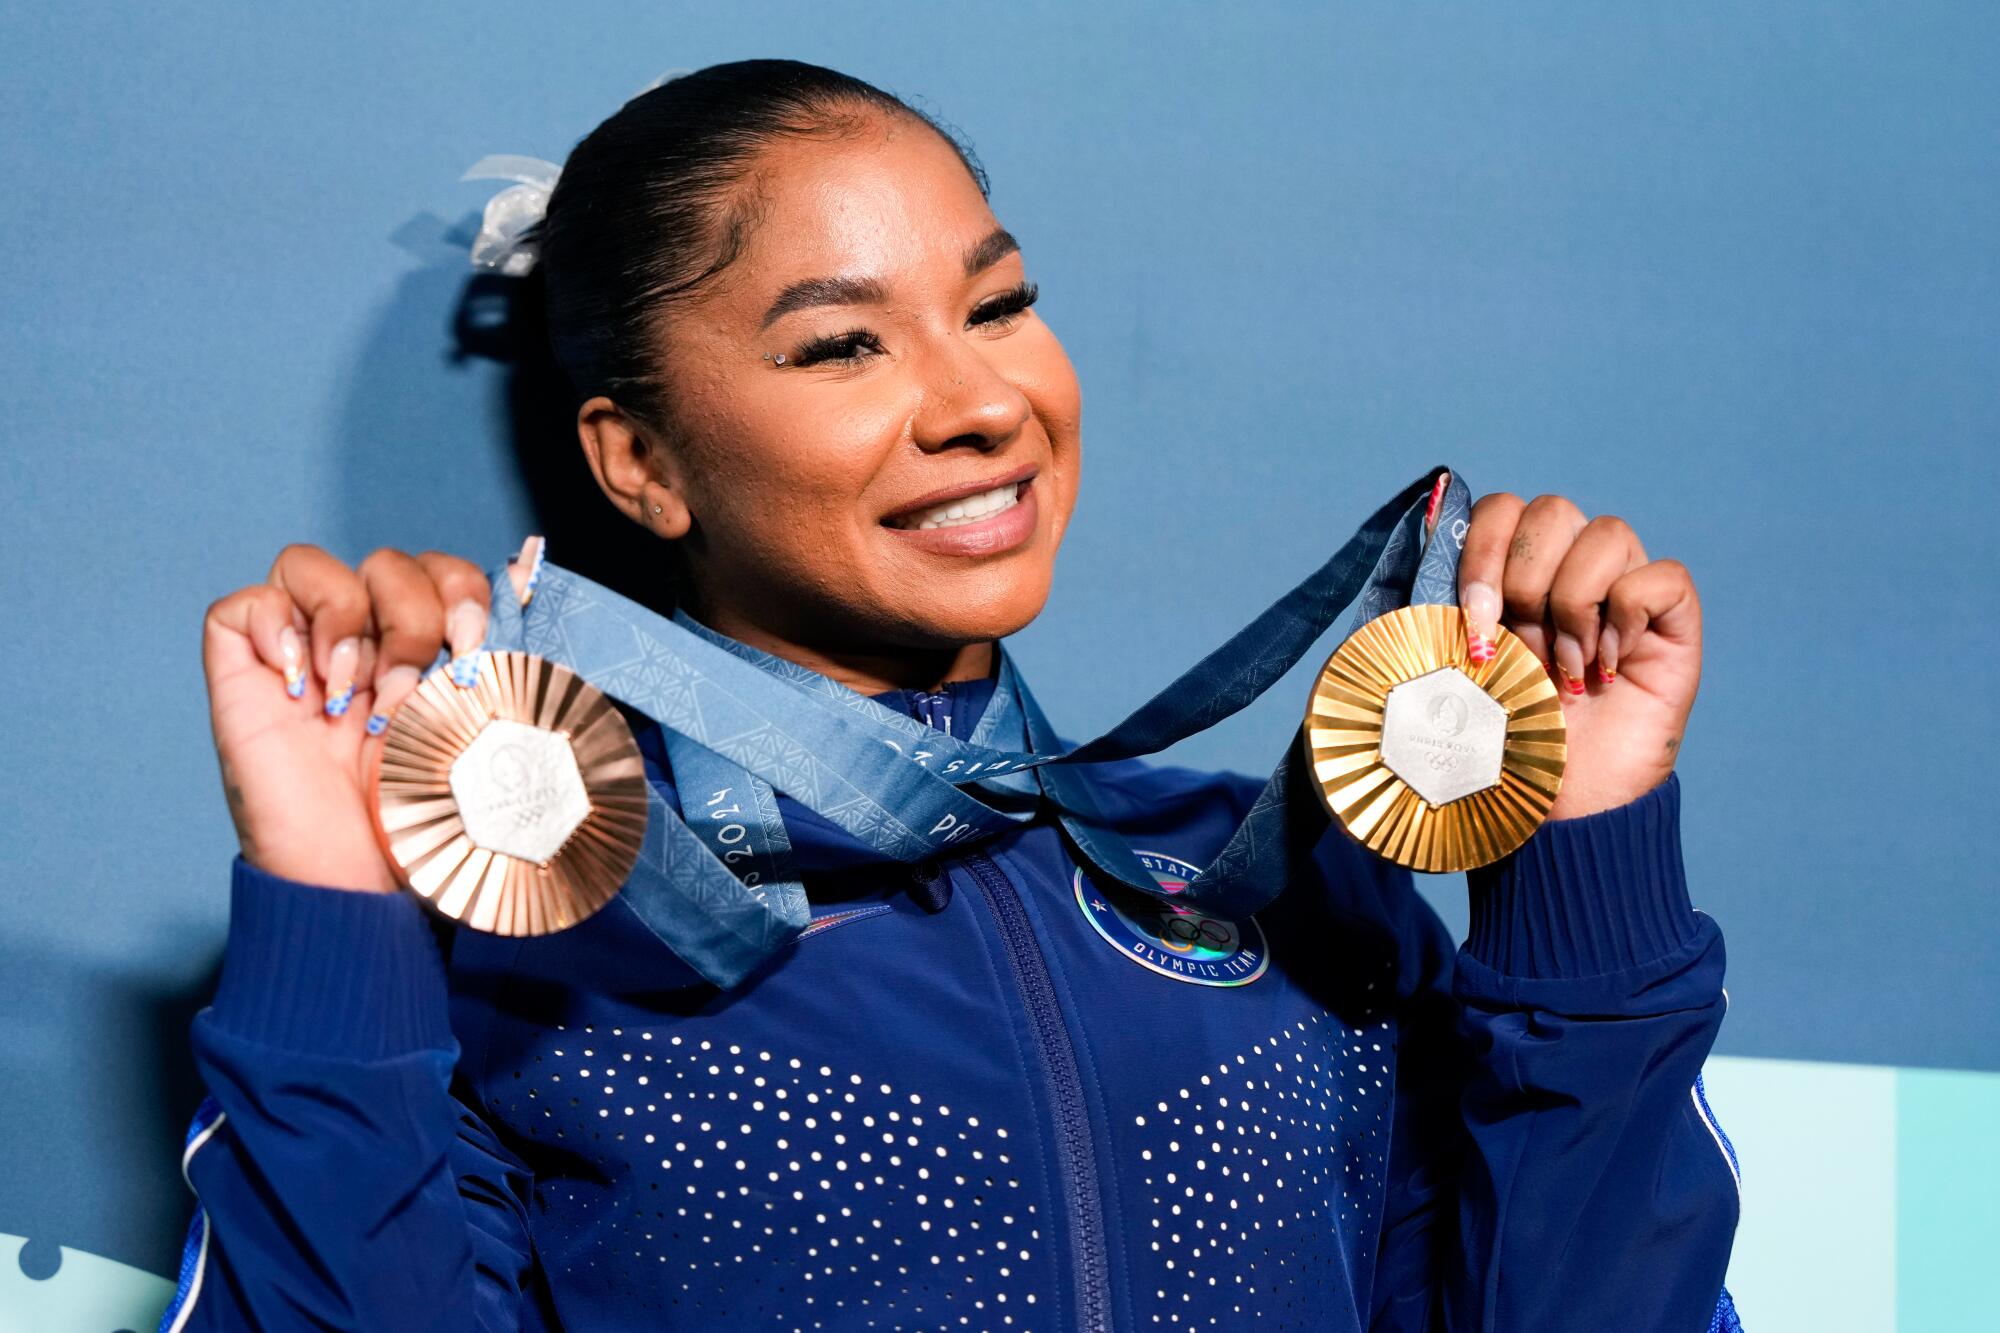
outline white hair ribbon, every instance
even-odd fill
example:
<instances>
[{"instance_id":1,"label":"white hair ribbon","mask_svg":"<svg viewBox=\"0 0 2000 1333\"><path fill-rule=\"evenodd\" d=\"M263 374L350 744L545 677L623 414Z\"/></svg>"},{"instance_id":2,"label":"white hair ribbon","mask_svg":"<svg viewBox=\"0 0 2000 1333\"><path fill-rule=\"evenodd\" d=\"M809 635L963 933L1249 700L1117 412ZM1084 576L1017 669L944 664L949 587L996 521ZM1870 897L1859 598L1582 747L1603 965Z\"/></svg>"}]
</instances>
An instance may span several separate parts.
<instances>
[{"instance_id":1,"label":"white hair ribbon","mask_svg":"<svg viewBox=\"0 0 2000 1333\"><path fill-rule=\"evenodd\" d=\"M480 228L470 250L471 263L511 277L525 277L539 260L538 246L532 241L522 239L525 233L545 216L548 201L562 169L558 164L523 155L497 154L480 158L459 180L509 180L517 183L491 197L485 207ZM669 69L636 93L634 98L694 71L686 68Z\"/></svg>"},{"instance_id":2,"label":"white hair ribbon","mask_svg":"<svg viewBox=\"0 0 2000 1333\"><path fill-rule=\"evenodd\" d=\"M544 216L549 198L562 168L558 164L527 156L501 154L482 157L459 178L463 181L493 179L517 182L493 196L485 205L481 225L470 251L472 265L495 270L508 277L524 277L534 268L539 252L533 241L523 239L523 235Z\"/></svg>"}]
</instances>

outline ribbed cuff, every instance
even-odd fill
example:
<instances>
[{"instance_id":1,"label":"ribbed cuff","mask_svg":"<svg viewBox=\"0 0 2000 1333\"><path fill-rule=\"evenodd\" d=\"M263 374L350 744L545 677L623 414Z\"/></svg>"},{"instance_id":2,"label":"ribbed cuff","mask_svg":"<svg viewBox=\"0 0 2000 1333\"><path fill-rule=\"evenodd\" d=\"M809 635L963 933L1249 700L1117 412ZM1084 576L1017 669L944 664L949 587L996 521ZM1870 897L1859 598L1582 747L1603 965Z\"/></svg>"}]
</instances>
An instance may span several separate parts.
<instances>
[{"instance_id":1,"label":"ribbed cuff","mask_svg":"<svg viewBox=\"0 0 2000 1333\"><path fill-rule=\"evenodd\" d=\"M307 884L260 870L238 854L233 860L230 928L224 964L211 1015L222 1028L247 1040L287 1050L372 1060L422 1049L453 1048L445 967L421 905L410 895L354 891Z\"/></svg>"},{"instance_id":2,"label":"ribbed cuff","mask_svg":"<svg viewBox=\"0 0 2000 1333\"><path fill-rule=\"evenodd\" d=\"M1628 804L1586 816L1546 823L1513 853L1495 863L1468 872L1471 914L1466 953L1498 973L1537 979L1590 977L1623 970L1670 955L1692 938L1699 926L1689 900L1679 838L1680 791L1676 772Z\"/></svg>"}]
</instances>

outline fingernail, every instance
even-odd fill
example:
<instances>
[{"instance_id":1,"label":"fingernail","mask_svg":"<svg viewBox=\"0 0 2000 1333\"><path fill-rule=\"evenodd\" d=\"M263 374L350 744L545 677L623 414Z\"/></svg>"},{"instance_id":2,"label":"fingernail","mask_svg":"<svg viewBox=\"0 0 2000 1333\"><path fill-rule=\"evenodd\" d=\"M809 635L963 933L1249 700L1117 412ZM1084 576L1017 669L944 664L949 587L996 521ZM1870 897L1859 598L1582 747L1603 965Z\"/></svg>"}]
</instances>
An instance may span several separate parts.
<instances>
[{"instance_id":1,"label":"fingernail","mask_svg":"<svg viewBox=\"0 0 2000 1333\"><path fill-rule=\"evenodd\" d=\"M366 730L369 735L378 735L387 727L390 717L399 703L414 689L421 677L416 667L402 663L383 673L375 684L375 707L368 720Z\"/></svg>"},{"instance_id":2,"label":"fingernail","mask_svg":"<svg viewBox=\"0 0 2000 1333\"><path fill-rule=\"evenodd\" d=\"M521 592L520 602L524 607L531 601L543 568L546 550L546 540L537 534L529 537L524 543L520 557L530 561L528 576Z\"/></svg>"},{"instance_id":3,"label":"fingernail","mask_svg":"<svg viewBox=\"0 0 2000 1333\"><path fill-rule=\"evenodd\" d=\"M1608 684L1616 679L1618 661L1619 641L1616 629L1608 625L1600 630L1598 653L1598 675L1600 682Z\"/></svg>"},{"instance_id":4,"label":"fingernail","mask_svg":"<svg viewBox=\"0 0 2000 1333\"><path fill-rule=\"evenodd\" d=\"M351 636L339 641L331 651L327 676L329 691L324 708L327 716L340 717L347 711L355 690L354 677L359 665L359 639Z\"/></svg>"},{"instance_id":5,"label":"fingernail","mask_svg":"<svg viewBox=\"0 0 2000 1333\"><path fill-rule=\"evenodd\" d=\"M486 630L487 608L468 598L458 603L449 613L447 619L447 637L453 658L448 666L453 683L463 688L475 686L478 680L478 651Z\"/></svg>"},{"instance_id":6,"label":"fingernail","mask_svg":"<svg viewBox=\"0 0 2000 1333\"><path fill-rule=\"evenodd\" d=\"M1552 664L1558 685L1566 700L1580 696L1585 692L1585 685L1582 677L1583 663L1580 643L1573 637L1564 633L1558 633L1555 638Z\"/></svg>"},{"instance_id":7,"label":"fingernail","mask_svg":"<svg viewBox=\"0 0 2000 1333\"><path fill-rule=\"evenodd\" d=\"M1435 481L1427 505L1424 525L1427 536L1435 530L1440 506L1449 484L1451 473L1443 470Z\"/></svg>"},{"instance_id":8,"label":"fingernail","mask_svg":"<svg viewBox=\"0 0 2000 1333\"><path fill-rule=\"evenodd\" d=\"M294 627L287 625L281 629L278 638L286 692L289 697L296 699L303 697L305 680L303 647L300 636Z\"/></svg>"},{"instance_id":9,"label":"fingernail","mask_svg":"<svg viewBox=\"0 0 2000 1333\"><path fill-rule=\"evenodd\" d=\"M1465 585L1461 595L1461 603L1466 619L1468 656L1474 665L1482 665L1492 660L1497 653L1497 627L1500 605L1499 593L1490 585L1480 580Z\"/></svg>"}]
</instances>

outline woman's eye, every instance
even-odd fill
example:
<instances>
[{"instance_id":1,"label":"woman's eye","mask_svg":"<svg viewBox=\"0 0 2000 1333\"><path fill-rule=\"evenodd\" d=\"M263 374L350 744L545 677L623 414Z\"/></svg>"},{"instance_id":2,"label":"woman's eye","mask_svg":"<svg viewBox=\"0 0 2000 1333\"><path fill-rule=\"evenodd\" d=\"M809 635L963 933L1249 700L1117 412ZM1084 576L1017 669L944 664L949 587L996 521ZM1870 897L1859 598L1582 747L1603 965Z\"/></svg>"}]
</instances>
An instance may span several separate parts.
<instances>
[{"instance_id":1,"label":"woman's eye","mask_svg":"<svg viewBox=\"0 0 2000 1333\"><path fill-rule=\"evenodd\" d=\"M812 339L801 345L789 358L790 365L801 366L824 363L856 362L883 351L880 341L871 333L861 330L854 330L845 333Z\"/></svg>"},{"instance_id":2,"label":"woman's eye","mask_svg":"<svg viewBox=\"0 0 2000 1333\"><path fill-rule=\"evenodd\" d=\"M1020 284L983 302L974 309L968 320L968 325L1006 328L1035 303L1039 295L1038 284L1024 281Z\"/></svg>"}]
</instances>

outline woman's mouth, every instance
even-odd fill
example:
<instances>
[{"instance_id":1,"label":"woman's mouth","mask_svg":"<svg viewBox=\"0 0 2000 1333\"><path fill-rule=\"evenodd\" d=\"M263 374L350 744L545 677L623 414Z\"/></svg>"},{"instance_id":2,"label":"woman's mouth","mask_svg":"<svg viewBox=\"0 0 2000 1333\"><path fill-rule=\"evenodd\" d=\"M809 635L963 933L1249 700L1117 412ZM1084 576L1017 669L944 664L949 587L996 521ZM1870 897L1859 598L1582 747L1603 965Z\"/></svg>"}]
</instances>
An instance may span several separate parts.
<instances>
[{"instance_id":1,"label":"woman's mouth","mask_svg":"<svg viewBox=\"0 0 2000 1333\"><path fill-rule=\"evenodd\" d=\"M921 510L883 520L892 528L922 531L977 523L1016 505L1025 482L1011 482L984 492L952 500Z\"/></svg>"},{"instance_id":2,"label":"woman's mouth","mask_svg":"<svg viewBox=\"0 0 2000 1333\"><path fill-rule=\"evenodd\" d=\"M987 556L1010 550L1028 541L1039 526L1033 470L1025 475L968 495L957 496L921 507L909 509L881 520L897 541L934 554L953 556Z\"/></svg>"}]
</instances>

